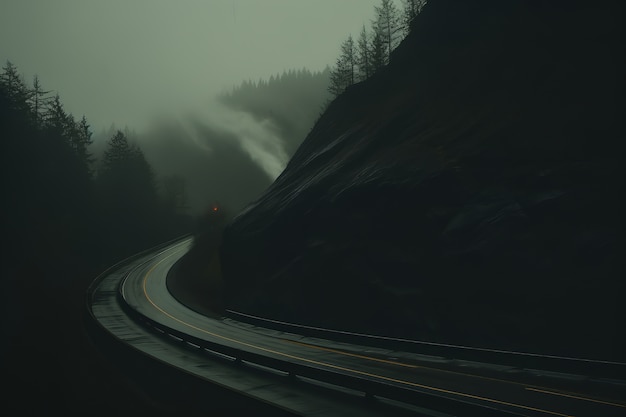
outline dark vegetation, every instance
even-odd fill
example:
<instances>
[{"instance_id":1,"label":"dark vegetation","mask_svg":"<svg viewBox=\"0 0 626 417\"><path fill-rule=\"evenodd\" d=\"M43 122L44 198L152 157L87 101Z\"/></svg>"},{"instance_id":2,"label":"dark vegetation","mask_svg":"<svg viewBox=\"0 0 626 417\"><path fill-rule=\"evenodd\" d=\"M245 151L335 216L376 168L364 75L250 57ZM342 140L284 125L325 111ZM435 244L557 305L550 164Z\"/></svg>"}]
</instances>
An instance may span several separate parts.
<instances>
[{"instance_id":1,"label":"dark vegetation","mask_svg":"<svg viewBox=\"0 0 626 417\"><path fill-rule=\"evenodd\" d=\"M426 0L402 0L402 9L397 6L395 0L381 0L380 4L374 7L374 17L371 21L371 26L369 30L364 24L357 38L350 33L340 46L340 54L330 72L330 82L327 90L335 97L342 93L349 87L357 82L363 81L368 79L389 64L392 53L402 40L410 31L410 25L426 4Z\"/></svg>"},{"instance_id":2,"label":"dark vegetation","mask_svg":"<svg viewBox=\"0 0 626 417\"><path fill-rule=\"evenodd\" d=\"M218 250L222 228L232 215L271 183L266 174L240 147L234 135L194 119L186 127L169 120L140 135L129 129L112 127L95 143L87 117L77 118L65 111L59 95L44 91L36 76L30 86L11 62L5 63L0 79L0 138L3 199L2 214L2 335L0 368L7 388L2 392L0 409L12 415L45 415L60 411L104 415L141 415L145 413L172 413L184 401L198 401L201 395L173 391L170 383L153 384L138 368L132 377L127 357L109 355L84 334L83 319L86 288L100 272L125 257L184 234L194 233L194 247L178 267L186 278L171 283L174 290L184 288L187 304L207 314L222 307ZM222 99L227 106L248 113L261 122L270 121L290 152L295 151L327 98L328 70L317 74L305 70L285 72L282 76L255 84L244 83ZM200 211L198 207L211 196L226 200L215 213L212 204ZM226 405L226 398L210 398L212 402L214 411ZM212 152L200 151L203 146Z\"/></svg>"},{"instance_id":3,"label":"dark vegetation","mask_svg":"<svg viewBox=\"0 0 626 417\"><path fill-rule=\"evenodd\" d=\"M390 63L366 80L350 86L332 102L295 153L285 170L261 197L236 216L224 231L221 261L226 307L279 320L325 327L452 343L581 357L624 360L624 246L623 221L624 103L623 6L620 1L572 2L432 0L413 21L410 33L391 55Z\"/></svg>"},{"instance_id":4,"label":"dark vegetation","mask_svg":"<svg viewBox=\"0 0 626 417\"><path fill-rule=\"evenodd\" d=\"M0 345L0 369L3 385L0 407L4 415L47 415L61 411L82 411L89 415L113 415L157 406L159 402L147 396L94 348L83 332L82 322L86 288L99 273L119 260L146 248L189 232L193 226L191 219L171 203L172 197L157 188L157 180L140 149L129 142L123 132L118 131L109 141L102 161L95 161L90 151L91 132L85 116L78 121L65 111L58 95L52 97L44 92L36 79L32 86L27 86L12 63L7 63L0 76L0 163L3 198L1 217L2 337ZM94 169L96 162L100 162L98 171Z\"/></svg>"}]
</instances>

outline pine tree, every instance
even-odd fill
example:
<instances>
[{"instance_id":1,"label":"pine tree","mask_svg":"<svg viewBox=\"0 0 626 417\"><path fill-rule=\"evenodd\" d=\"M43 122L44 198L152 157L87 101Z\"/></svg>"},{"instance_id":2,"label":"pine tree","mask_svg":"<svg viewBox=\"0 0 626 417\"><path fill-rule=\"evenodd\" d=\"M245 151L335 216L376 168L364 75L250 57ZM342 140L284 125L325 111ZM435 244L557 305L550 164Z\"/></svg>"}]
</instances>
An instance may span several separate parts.
<instances>
[{"instance_id":1,"label":"pine tree","mask_svg":"<svg viewBox=\"0 0 626 417\"><path fill-rule=\"evenodd\" d=\"M426 0L403 0L402 25L403 26L404 36L408 35L410 28L411 23L418 14L419 14L426 3Z\"/></svg>"},{"instance_id":2,"label":"pine tree","mask_svg":"<svg viewBox=\"0 0 626 417\"><path fill-rule=\"evenodd\" d=\"M73 126L75 122L70 120L70 116L65 110L58 93L57 93L47 105L44 115L44 123L47 128L53 131L60 136L68 137L69 131Z\"/></svg>"},{"instance_id":3,"label":"pine tree","mask_svg":"<svg viewBox=\"0 0 626 417\"><path fill-rule=\"evenodd\" d=\"M102 174L106 174L114 170L123 164L123 162L130 158L131 148L126 136L121 130L117 130L115 134L110 138L103 156L102 169Z\"/></svg>"},{"instance_id":4,"label":"pine tree","mask_svg":"<svg viewBox=\"0 0 626 417\"><path fill-rule=\"evenodd\" d=\"M130 143L123 131L117 130L107 143L107 147L104 152L101 166L96 177L97 194L100 210L108 222L102 225L104 234L113 242L120 245L124 244L125 240L142 239L148 242L158 227L158 198L153 171L139 147Z\"/></svg>"},{"instance_id":5,"label":"pine tree","mask_svg":"<svg viewBox=\"0 0 626 417\"><path fill-rule=\"evenodd\" d=\"M119 206L129 206L139 209L147 209L149 205L155 206L157 198L156 185L153 171L140 148L130 143L125 133L119 129L109 141L103 156L102 166L98 174L98 179L112 195L112 201L117 202Z\"/></svg>"},{"instance_id":6,"label":"pine tree","mask_svg":"<svg viewBox=\"0 0 626 417\"><path fill-rule=\"evenodd\" d=\"M349 35L347 40L341 45L342 56L345 58L347 73L347 79L349 82L349 86L355 83L356 56L356 53L353 40L352 35Z\"/></svg>"},{"instance_id":7,"label":"pine tree","mask_svg":"<svg viewBox=\"0 0 626 417\"><path fill-rule=\"evenodd\" d=\"M35 124L40 127L42 120L43 110L47 107L50 102L50 98L47 95L51 92L43 90L37 75L33 76L33 85L29 95L29 99L28 101L35 120Z\"/></svg>"},{"instance_id":8,"label":"pine tree","mask_svg":"<svg viewBox=\"0 0 626 417\"><path fill-rule=\"evenodd\" d=\"M0 74L0 86L8 100L12 109L22 113L23 114L28 114L30 108L28 104L29 96L30 94L26 84L24 81L22 76L17 72L17 67L7 60L6 65L2 68L3 70L2 74Z\"/></svg>"},{"instance_id":9,"label":"pine tree","mask_svg":"<svg viewBox=\"0 0 626 417\"><path fill-rule=\"evenodd\" d=\"M364 80L368 78L372 75L373 71L372 61L371 57L370 38L369 34L366 29L364 24L359 36L357 43L357 61L359 72L359 76L360 80Z\"/></svg>"},{"instance_id":10,"label":"pine tree","mask_svg":"<svg viewBox=\"0 0 626 417\"><path fill-rule=\"evenodd\" d=\"M55 95L47 105L47 109L44 115L44 127L55 136L63 139L75 153L87 172L91 175L91 165L94 161L88 148L92 143L90 127L84 115L78 123L72 114L66 112L58 94Z\"/></svg>"},{"instance_id":11,"label":"pine tree","mask_svg":"<svg viewBox=\"0 0 626 417\"><path fill-rule=\"evenodd\" d=\"M330 79L329 92L336 96L342 93L344 90L355 82L356 56L353 39L350 34L349 37L341 44L341 54L337 60L336 64L330 75Z\"/></svg>"},{"instance_id":12,"label":"pine tree","mask_svg":"<svg viewBox=\"0 0 626 417\"><path fill-rule=\"evenodd\" d=\"M91 174L91 166L94 162L94 158L89 150L90 145L93 143L91 130L86 118L84 114L76 126L76 134L73 138L73 147L82 163L87 167L89 173Z\"/></svg>"},{"instance_id":13,"label":"pine tree","mask_svg":"<svg viewBox=\"0 0 626 417\"><path fill-rule=\"evenodd\" d=\"M390 62L391 53L400 42L402 33L402 27L399 12L394 3L393 0L381 0L381 6L375 6L376 18L374 22L374 31L381 36L385 46L386 62Z\"/></svg>"},{"instance_id":14,"label":"pine tree","mask_svg":"<svg viewBox=\"0 0 626 417\"><path fill-rule=\"evenodd\" d=\"M371 53L371 65L372 73L375 73L383 67L388 63L387 58L388 56L385 50L385 46L382 35L377 31L375 31L371 41L370 49Z\"/></svg>"}]
</instances>

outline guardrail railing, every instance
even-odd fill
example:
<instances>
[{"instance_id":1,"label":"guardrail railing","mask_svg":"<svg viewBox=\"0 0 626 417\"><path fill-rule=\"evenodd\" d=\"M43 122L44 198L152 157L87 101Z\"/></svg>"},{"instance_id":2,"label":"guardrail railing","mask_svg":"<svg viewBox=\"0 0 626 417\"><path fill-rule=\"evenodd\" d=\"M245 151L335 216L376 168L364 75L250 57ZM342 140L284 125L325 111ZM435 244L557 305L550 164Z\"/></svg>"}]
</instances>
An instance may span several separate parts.
<instances>
[{"instance_id":1,"label":"guardrail railing","mask_svg":"<svg viewBox=\"0 0 626 417\"><path fill-rule=\"evenodd\" d=\"M626 363L611 361L549 355L456 345L372 335L302 325L264 318L231 310L226 310L226 317L262 327L308 336L345 342L355 344L441 357L509 366L524 369L534 369L546 371L581 375L596 378L602 378L615 379L626 382Z\"/></svg>"},{"instance_id":2,"label":"guardrail railing","mask_svg":"<svg viewBox=\"0 0 626 417\"><path fill-rule=\"evenodd\" d=\"M121 305L128 315L144 325L157 331L190 348L203 349L209 352L217 353L232 358L233 363L248 363L283 372L290 377L303 377L364 393L364 397L381 397L407 404L454 415L478 415L486 417L496 417L519 416L520 414L503 410L456 398L451 398L433 392L378 380L371 377L366 377L335 369L329 369L274 357L268 355L199 338L162 324L138 312L124 301L120 290L117 295Z\"/></svg>"}]
</instances>

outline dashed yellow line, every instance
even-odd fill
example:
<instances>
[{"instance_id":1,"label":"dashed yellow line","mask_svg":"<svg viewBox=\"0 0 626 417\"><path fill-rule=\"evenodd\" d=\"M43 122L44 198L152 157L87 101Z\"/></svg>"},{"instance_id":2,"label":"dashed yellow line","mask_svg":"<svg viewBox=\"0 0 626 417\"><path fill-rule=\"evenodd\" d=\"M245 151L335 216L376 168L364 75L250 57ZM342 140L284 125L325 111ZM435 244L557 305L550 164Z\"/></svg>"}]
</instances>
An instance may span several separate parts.
<instances>
[{"instance_id":1,"label":"dashed yellow line","mask_svg":"<svg viewBox=\"0 0 626 417\"><path fill-rule=\"evenodd\" d=\"M558 396L562 396L575 399L587 401L594 402L611 406L626 408L626 405L622 404L609 402L581 396L561 392L544 390L531 387L526 387L526 390L539 392Z\"/></svg>"},{"instance_id":2,"label":"dashed yellow line","mask_svg":"<svg viewBox=\"0 0 626 417\"><path fill-rule=\"evenodd\" d=\"M327 348L306 343L295 341L285 339L284 341L288 343L294 344L311 348L318 350L331 352L346 356L355 357L372 361L390 364L404 367L413 368L421 368L421 366L413 365L400 362L382 359L363 355L351 353L330 348Z\"/></svg>"},{"instance_id":3,"label":"dashed yellow line","mask_svg":"<svg viewBox=\"0 0 626 417\"><path fill-rule=\"evenodd\" d=\"M562 396L582 400L589 401L616 407L626 408L626 405L587 397L579 394L566 391L554 391L547 388L535 385L531 385L509 380L490 377L468 373L444 369L436 368L420 365L411 365L401 362L393 361L362 355L355 354L337 349L327 348L312 344L284 339L285 342L301 345L312 349L332 352L341 355L357 357L368 360L386 363L400 366L423 369L439 372L492 381L507 384L521 386L526 390Z\"/></svg>"}]
</instances>

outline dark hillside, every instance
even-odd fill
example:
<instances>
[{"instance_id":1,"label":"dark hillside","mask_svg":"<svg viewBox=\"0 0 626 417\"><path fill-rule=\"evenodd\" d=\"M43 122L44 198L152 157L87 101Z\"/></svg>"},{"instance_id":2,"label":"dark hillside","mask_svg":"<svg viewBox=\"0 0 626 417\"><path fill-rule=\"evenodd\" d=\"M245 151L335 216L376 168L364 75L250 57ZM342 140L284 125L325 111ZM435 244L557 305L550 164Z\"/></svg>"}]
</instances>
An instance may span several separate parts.
<instances>
[{"instance_id":1,"label":"dark hillside","mask_svg":"<svg viewBox=\"0 0 626 417\"><path fill-rule=\"evenodd\" d=\"M623 157L624 71L622 33L623 6L620 1L581 2L431 0L414 22L411 33L396 50L389 65L369 80L353 86L333 101L298 149L282 174L259 199L243 210L225 230L221 262L227 307L286 321L429 340L592 357L624 359L623 308Z\"/></svg>"}]
</instances>

